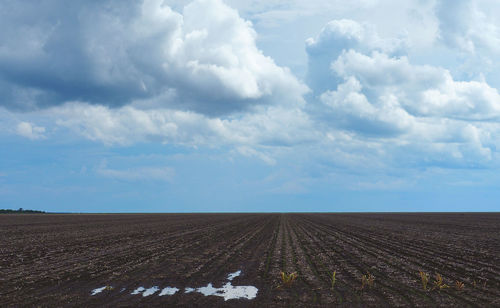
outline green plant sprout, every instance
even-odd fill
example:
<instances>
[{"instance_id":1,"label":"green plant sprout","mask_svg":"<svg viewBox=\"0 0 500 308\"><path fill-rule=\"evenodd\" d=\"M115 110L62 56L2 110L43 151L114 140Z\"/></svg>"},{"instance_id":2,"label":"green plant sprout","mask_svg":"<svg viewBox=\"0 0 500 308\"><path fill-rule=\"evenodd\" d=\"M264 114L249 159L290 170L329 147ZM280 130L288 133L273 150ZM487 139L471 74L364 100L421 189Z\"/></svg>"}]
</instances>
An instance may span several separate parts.
<instances>
[{"instance_id":1,"label":"green plant sprout","mask_svg":"<svg viewBox=\"0 0 500 308\"><path fill-rule=\"evenodd\" d=\"M333 291L336 281L336 272L335 270L332 274L331 279L331 288Z\"/></svg>"},{"instance_id":2,"label":"green plant sprout","mask_svg":"<svg viewBox=\"0 0 500 308\"><path fill-rule=\"evenodd\" d=\"M422 271L419 271L419 274L421 279L422 285L424 290L427 290L427 285L429 281L429 274L426 273Z\"/></svg>"},{"instance_id":3,"label":"green plant sprout","mask_svg":"<svg viewBox=\"0 0 500 308\"><path fill-rule=\"evenodd\" d=\"M298 274L295 272L290 273L286 273L282 271L281 274L281 286L290 287L293 283L298 277Z\"/></svg>"},{"instance_id":4,"label":"green plant sprout","mask_svg":"<svg viewBox=\"0 0 500 308\"><path fill-rule=\"evenodd\" d=\"M434 284L434 289L441 290L448 288L449 288L449 286L443 282L443 278L441 274L437 273L436 274Z\"/></svg>"}]
</instances>

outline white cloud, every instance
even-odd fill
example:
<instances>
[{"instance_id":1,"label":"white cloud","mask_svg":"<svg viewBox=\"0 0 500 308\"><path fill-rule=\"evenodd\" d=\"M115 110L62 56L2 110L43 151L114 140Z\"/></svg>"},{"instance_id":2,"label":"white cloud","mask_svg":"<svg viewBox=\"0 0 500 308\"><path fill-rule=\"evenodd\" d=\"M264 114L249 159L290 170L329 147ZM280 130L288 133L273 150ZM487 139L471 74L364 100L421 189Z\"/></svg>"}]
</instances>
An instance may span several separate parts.
<instances>
[{"instance_id":1,"label":"white cloud","mask_svg":"<svg viewBox=\"0 0 500 308\"><path fill-rule=\"evenodd\" d=\"M154 65L161 65L166 79L175 83L179 99L190 109L201 113L218 114L229 111L245 109L248 105L258 104L268 100L296 103L303 103L302 94L307 91L307 87L297 81L288 69L277 66L271 58L264 56L255 44L256 34L252 27L251 23L240 18L237 11L230 8L218 0L212 1L195 1L184 7L182 16L174 13L167 7L163 9L164 13L158 9L159 2L146 2L142 9L143 17L135 26L137 32L148 37L165 37L165 33L173 33L170 37L164 39L164 43L159 45L161 49L160 56ZM163 27L171 18L174 14L180 21L175 30L168 32ZM160 31L149 32L157 26Z\"/></svg>"},{"instance_id":2,"label":"white cloud","mask_svg":"<svg viewBox=\"0 0 500 308\"><path fill-rule=\"evenodd\" d=\"M352 48L365 51L370 50L379 50L385 53L397 53L406 48L404 38L380 38L373 25L366 23L360 23L356 21L348 19L342 19L340 20L332 20L325 25L316 38L309 38L306 42L307 49L309 53L322 52L328 50L333 58L337 56L344 50Z\"/></svg>"},{"instance_id":3,"label":"white cloud","mask_svg":"<svg viewBox=\"0 0 500 308\"><path fill-rule=\"evenodd\" d=\"M367 90L371 92L370 97L374 104L393 96L409 112L418 116L435 116L468 120L500 119L500 96L497 90L484 82L472 81L455 81L448 70L426 65L411 65L406 57L392 58L385 54L378 52L374 52L370 55L366 55L350 50L341 55L332 65L333 71L339 76L345 79L353 77L359 79Z\"/></svg>"},{"instance_id":4,"label":"white cloud","mask_svg":"<svg viewBox=\"0 0 500 308\"><path fill-rule=\"evenodd\" d=\"M131 181L160 181L171 182L175 174L174 168L166 167L162 166L154 167L143 167L127 169L119 170L121 169L110 169L104 164L98 168L96 172L101 176L118 180Z\"/></svg>"},{"instance_id":5,"label":"white cloud","mask_svg":"<svg viewBox=\"0 0 500 308\"><path fill-rule=\"evenodd\" d=\"M252 148L247 146L241 146L237 148L237 152L242 155L248 157L255 157L263 161L267 164L270 165L274 165L276 164L276 160L268 155L267 155Z\"/></svg>"},{"instance_id":6,"label":"white cloud","mask_svg":"<svg viewBox=\"0 0 500 308\"><path fill-rule=\"evenodd\" d=\"M323 1L319 0L291 0L287 1L277 0L228 0L227 2L233 7L237 8L241 12L250 16L259 23L267 27L277 26L284 23L289 22L305 17L312 16L316 18L322 15L330 15L334 13L342 15L350 12L368 9L372 9L378 5L377 0L354 0L347 2L340 0Z\"/></svg>"},{"instance_id":7,"label":"white cloud","mask_svg":"<svg viewBox=\"0 0 500 308\"><path fill-rule=\"evenodd\" d=\"M16 133L21 136L25 137L32 140L43 139L45 138L45 128L43 127L37 126L31 123L27 122L20 122L16 127Z\"/></svg>"},{"instance_id":8,"label":"white cloud","mask_svg":"<svg viewBox=\"0 0 500 308\"><path fill-rule=\"evenodd\" d=\"M295 78L287 68L276 65L273 59L264 55L256 46L256 34L251 23L241 18L237 11L227 6L220 0L195 0L184 7L181 13L174 11L160 0L145 0L142 4L121 2L108 9L104 3L85 4L72 2L72 9L64 10L54 3L39 14L32 3L3 4L1 10L13 15L0 14L1 26L5 29L0 36L0 40L7 42L0 50L0 72L4 77L0 84L0 91L6 99L1 101L10 109L41 107L77 100L113 106L121 106L138 99L155 99L163 107L212 115L220 115L248 109L260 104L280 104L299 105L304 103L302 96L308 88Z\"/></svg>"},{"instance_id":9,"label":"white cloud","mask_svg":"<svg viewBox=\"0 0 500 308\"><path fill-rule=\"evenodd\" d=\"M399 106L398 99L392 94L388 94L383 97L376 104L371 104L365 95L361 92L362 88L361 84L356 78L351 76L347 79L345 83L339 85L336 91L327 91L321 95L321 101L332 109L332 115L335 119L336 124L342 127L359 131L368 134L384 135L385 134L391 135L401 133L409 130L415 119Z\"/></svg>"},{"instance_id":10,"label":"white cloud","mask_svg":"<svg viewBox=\"0 0 500 308\"><path fill-rule=\"evenodd\" d=\"M436 7L436 14L439 21L440 39L446 44L454 48L458 48L465 52L474 53L488 51L496 54L500 54L500 26L496 15L498 12L497 3L485 1L469 0L458 1L448 0L438 0Z\"/></svg>"},{"instance_id":11,"label":"white cloud","mask_svg":"<svg viewBox=\"0 0 500 308\"><path fill-rule=\"evenodd\" d=\"M288 108L276 107L261 108L258 112L232 117L220 118L210 118L198 113L163 109L151 109L143 110L130 106L114 108L84 104L76 102L47 110L46 114L54 119L58 126L67 128L91 140L102 142L109 145L128 145L139 142L148 141L195 146L219 147L227 145L246 150L237 150L241 154L258 157L267 163L271 163L272 159L266 158L262 151L255 147L289 147L303 143L312 142L317 138L317 134L307 113L297 108L292 109Z\"/></svg>"},{"instance_id":12,"label":"white cloud","mask_svg":"<svg viewBox=\"0 0 500 308\"><path fill-rule=\"evenodd\" d=\"M493 136L498 136L500 131L500 96L497 90L484 81L456 81L449 70L431 65L413 65L400 48L399 54L393 54L391 48L382 48L385 39L362 39L366 28L353 21L342 20L335 22L330 22L309 45L315 47L307 50L314 66L316 57L325 61L334 56L329 65L330 71L320 74L314 70L316 79L330 81L322 85L327 89L317 94L320 104L315 109L315 120L321 120L333 130L345 130L352 133L349 143L354 145L354 140L359 140L362 149L377 144L385 150L373 152L375 158L384 160L391 157L394 163L399 161L404 165L403 159L410 165L429 164L476 166L486 163L492 163L498 155L494 153L497 146ZM346 148L339 147L336 151L344 152Z\"/></svg>"},{"instance_id":13,"label":"white cloud","mask_svg":"<svg viewBox=\"0 0 500 308\"><path fill-rule=\"evenodd\" d=\"M345 170L360 172L367 166L372 169L427 166L474 167L496 164L499 158L496 149L500 147L500 96L497 89L484 79L472 80L455 76L453 69L425 63L433 59L411 58L410 35L382 37L374 24L347 19L334 20L327 23L317 36L308 40L305 47L309 57L308 78L314 92L302 98L308 88L285 68L277 65L256 47L257 35L251 23L241 18L237 11L217 0L195 1L186 6L180 4L171 7L153 0L114 11L97 11L95 22L89 23L83 10L80 28L85 35L78 43L89 71L79 79L70 74L63 88L72 90L77 83L91 86L85 90L106 89L96 94L103 98L110 98L110 102L102 102L70 93L64 97L65 104L50 107L37 112L56 128L65 128L88 139L108 145L129 145L142 142L158 142L195 147L200 146L228 150L232 154L260 159L271 166L279 166L282 159L295 161L320 173L324 170ZM42 46L48 48L48 58L63 54L49 32L43 36L36 34L34 43L18 42L23 48L17 65L29 58L38 63ZM14 90L24 102L43 97L41 87L19 82ZM132 179L149 170L119 170L102 168L102 175ZM78 57L52 71L44 71L36 81L48 80L76 62ZM467 37L477 53L480 40L471 34ZM16 60L14 52L6 48L0 58ZM125 105L113 101L123 91L127 101ZM27 124L34 118L20 115ZM456 35L442 30L441 35ZM62 35L56 26L53 33Z\"/></svg>"},{"instance_id":14,"label":"white cloud","mask_svg":"<svg viewBox=\"0 0 500 308\"><path fill-rule=\"evenodd\" d=\"M91 140L102 142L109 145L117 144L122 145L126 145L146 140L159 141L163 141L162 137L173 141L177 135L177 125L170 119L178 117L179 121L196 126L196 115L188 112L172 111L166 110L157 113L153 110L141 110L128 106L116 109L112 109L105 106L99 106L80 103L71 103L60 107L56 107L49 111L56 117L57 125L71 129Z\"/></svg>"},{"instance_id":15,"label":"white cloud","mask_svg":"<svg viewBox=\"0 0 500 308\"><path fill-rule=\"evenodd\" d=\"M375 50L389 54L398 54L404 51L406 47L406 42L404 38L387 39L379 37L374 27L366 23L362 24L353 20L345 19L329 21L315 38L309 38L306 42L306 49L308 56L308 82L317 95L331 88L333 86L343 81L330 72L330 64L334 61L341 55L343 51L353 49L362 52L369 52Z\"/></svg>"},{"instance_id":16,"label":"white cloud","mask_svg":"<svg viewBox=\"0 0 500 308\"><path fill-rule=\"evenodd\" d=\"M435 17L438 23L438 40L444 46L449 48L450 59L456 59L451 61L449 69L453 72L455 76L461 79L467 79L488 80L489 83L497 88L500 88L500 76L498 73L500 66L496 60L500 54L500 23L498 19L500 12L500 8L495 1L485 0L468 0L460 1L438 0L435 9Z\"/></svg>"}]
</instances>

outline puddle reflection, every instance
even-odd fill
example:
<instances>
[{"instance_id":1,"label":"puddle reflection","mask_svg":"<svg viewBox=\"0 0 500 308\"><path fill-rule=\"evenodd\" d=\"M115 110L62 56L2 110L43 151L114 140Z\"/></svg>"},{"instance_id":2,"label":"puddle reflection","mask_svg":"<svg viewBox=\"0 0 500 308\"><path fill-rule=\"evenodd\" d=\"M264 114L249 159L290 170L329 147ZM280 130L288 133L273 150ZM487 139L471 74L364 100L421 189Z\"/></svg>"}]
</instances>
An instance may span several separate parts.
<instances>
[{"instance_id":1,"label":"puddle reflection","mask_svg":"<svg viewBox=\"0 0 500 308\"><path fill-rule=\"evenodd\" d=\"M228 274L227 279L229 281L220 288L213 287L212 283L208 283L208 286L197 288L186 287L184 293L190 293L197 292L207 296L216 296L223 297L225 301L232 299L238 299L242 298L251 299L255 298L258 292L257 288L253 286L233 286L231 282L233 279L241 275L241 270L236 271L236 272ZM144 297L150 296L161 290L157 285L150 288L145 288L141 286L129 294L136 295L140 294ZM159 296L168 296L173 295L179 291L179 289L175 287L164 287L158 295ZM109 286L106 286L98 288L91 291L91 295L93 296L100 293L105 290L113 290L113 287ZM120 293L124 291L123 287Z\"/></svg>"}]
</instances>

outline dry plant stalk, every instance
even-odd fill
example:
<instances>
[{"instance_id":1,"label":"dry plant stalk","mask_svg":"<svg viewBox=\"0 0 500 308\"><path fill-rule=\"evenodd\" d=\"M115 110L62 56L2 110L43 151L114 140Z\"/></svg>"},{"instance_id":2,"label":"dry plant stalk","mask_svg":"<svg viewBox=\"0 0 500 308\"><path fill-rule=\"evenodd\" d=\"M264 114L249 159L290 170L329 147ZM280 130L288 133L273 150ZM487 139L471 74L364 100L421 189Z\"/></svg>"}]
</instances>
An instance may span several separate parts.
<instances>
[{"instance_id":1,"label":"dry plant stalk","mask_svg":"<svg viewBox=\"0 0 500 308\"><path fill-rule=\"evenodd\" d=\"M429 274L426 273L422 271L419 271L419 274L421 278L422 285L424 290L427 290L427 285L429 281Z\"/></svg>"},{"instance_id":2,"label":"dry plant stalk","mask_svg":"<svg viewBox=\"0 0 500 308\"><path fill-rule=\"evenodd\" d=\"M296 272L288 273L286 273L282 271L281 274L281 286L283 286L288 287L292 285L294 281L298 278L298 276Z\"/></svg>"},{"instance_id":3,"label":"dry plant stalk","mask_svg":"<svg viewBox=\"0 0 500 308\"><path fill-rule=\"evenodd\" d=\"M449 286L443 282L443 278L440 273L436 273L434 284L434 289L441 290L448 288L449 288Z\"/></svg>"},{"instance_id":4,"label":"dry plant stalk","mask_svg":"<svg viewBox=\"0 0 500 308\"><path fill-rule=\"evenodd\" d=\"M371 289L374 285L374 283L375 277L369 273L367 275L363 275L361 279L362 284L361 286L362 291L366 286Z\"/></svg>"},{"instance_id":5,"label":"dry plant stalk","mask_svg":"<svg viewBox=\"0 0 500 308\"><path fill-rule=\"evenodd\" d=\"M462 282L457 280L455 283L455 286L456 290L460 291L463 290L464 286L464 283Z\"/></svg>"}]
</instances>

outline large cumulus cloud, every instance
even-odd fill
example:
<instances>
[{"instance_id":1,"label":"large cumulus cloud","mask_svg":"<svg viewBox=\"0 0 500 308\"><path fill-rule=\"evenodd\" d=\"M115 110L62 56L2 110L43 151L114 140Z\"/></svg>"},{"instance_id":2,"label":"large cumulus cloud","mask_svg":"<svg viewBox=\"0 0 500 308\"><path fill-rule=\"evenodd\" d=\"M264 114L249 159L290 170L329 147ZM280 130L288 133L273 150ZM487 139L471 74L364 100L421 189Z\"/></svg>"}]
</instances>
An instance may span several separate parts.
<instances>
[{"instance_id":1,"label":"large cumulus cloud","mask_svg":"<svg viewBox=\"0 0 500 308\"><path fill-rule=\"evenodd\" d=\"M277 66L271 58L265 56L255 45L256 33L249 22L242 19L235 10L230 8L219 0L197 0L184 7L182 12L176 12L160 0L106 2L102 1L68 2L46 0L41 3L33 1L23 2L3 1L0 5L0 26L5 30L0 33L0 92L2 96L1 104L11 109L30 110L76 100L111 106L121 106L138 99L149 99L157 105L176 109L189 110L210 115L226 114L246 109L254 105L274 103L278 101L302 104L302 94L308 89L285 68Z\"/></svg>"},{"instance_id":2,"label":"large cumulus cloud","mask_svg":"<svg viewBox=\"0 0 500 308\"><path fill-rule=\"evenodd\" d=\"M451 72L447 69L438 66L412 64L404 48L404 41L379 38L375 31L368 39L362 39L367 32L367 26L351 20L337 20L329 23L316 38L308 40L308 54L312 63L313 78L324 83L312 87L317 105L315 109L316 118L332 129L350 132L353 138L378 143L386 149L384 156L389 157L396 154L413 161L409 154L418 154L422 161L443 163L452 161L469 166L471 162L484 162L493 160L497 146L494 136L498 136L500 117L500 95L497 89L491 86L484 80L463 81L454 79ZM315 67L320 63L329 69L320 74Z\"/></svg>"},{"instance_id":3,"label":"large cumulus cloud","mask_svg":"<svg viewBox=\"0 0 500 308\"><path fill-rule=\"evenodd\" d=\"M191 146L217 147L275 164L282 155L318 172L344 168L358 171L367 166L371 168L438 166L445 167L474 167L490 165L500 161L497 150L500 146L500 96L496 87L486 79L457 77L453 68L438 65L424 58L413 60L411 52L411 36L382 36L371 23L342 19L329 21L316 36L306 41L308 60L307 84L312 91L303 98L308 89L286 69L278 66L256 47L256 34L250 23L240 18L237 12L219 1L197 0L182 8L174 10L160 1L97 3L90 2L84 6L72 2L66 17L49 9L38 18L35 11L22 10L1 21L9 25L21 25L13 31L4 31L0 56L3 104L11 109L22 108L30 110L50 106L37 114L46 116L55 126L107 145L127 145L143 142L159 142ZM446 25L456 20L445 19L438 2L435 12L439 21L440 37L436 43L441 53L465 52ZM44 127L43 136L49 138L56 129L33 119L20 117L20 121L32 123L32 127ZM468 40L476 47L467 53L478 53L479 42L467 23L456 33L469 33ZM46 2L44 7L54 8L59 2ZM18 4L13 2L11 10Z\"/></svg>"},{"instance_id":4,"label":"large cumulus cloud","mask_svg":"<svg viewBox=\"0 0 500 308\"><path fill-rule=\"evenodd\" d=\"M330 73L330 66L331 62L338 58L343 51L353 49L363 52L368 52L373 50L377 50L391 55L400 54L406 45L406 41L401 38L381 38L372 25L366 23L362 24L353 20L346 19L334 20L327 23L315 38L310 38L306 40L306 49L308 56L308 82L312 89L318 92L324 91L331 88L332 84L336 84L342 79Z\"/></svg>"},{"instance_id":5,"label":"large cumulus cloud","mask_svg":"<svg viewBox=\"0 0 500 308\"><path fill-rule=\"evenodd\" d=\"M442 68L425 65L414 65L410 64L407 57L394 58L382 53L376 52L366 55L353 50L343 52L331 66L333 73L345 79L356 78L360 80L365 87L365 91L373 103L390 101L390 96L397 100L399 106L415 116L433 116L471 120L477 120L500 119L500 96L495 88L490 87L485 81L455 81L448 70Z\"/></svg>"}]
</instances>

